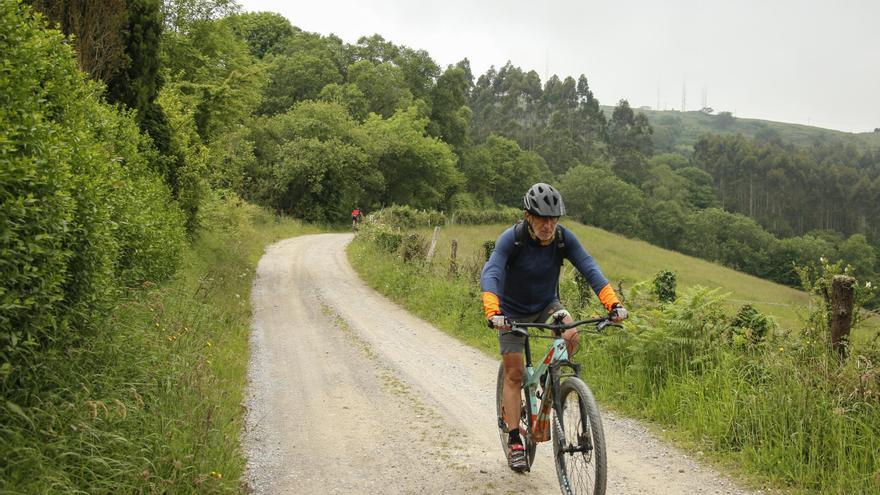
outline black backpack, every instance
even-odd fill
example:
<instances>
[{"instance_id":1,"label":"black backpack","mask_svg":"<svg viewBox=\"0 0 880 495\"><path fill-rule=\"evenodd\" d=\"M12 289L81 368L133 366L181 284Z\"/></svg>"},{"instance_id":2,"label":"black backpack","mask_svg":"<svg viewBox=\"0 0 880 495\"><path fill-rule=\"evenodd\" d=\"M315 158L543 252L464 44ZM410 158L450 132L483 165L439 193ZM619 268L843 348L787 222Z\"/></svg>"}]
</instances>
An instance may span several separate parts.
<instances>
[{"instance_id":1,"label":"black backpack","mask_svg":"<svg viewBox=\"0 0 880 495\"><path fill-rule=\"evenodd\" d=\"M509 269L517 258L522 250L524 244L527 240L529 235L527 226L525 221L521 220L514 225L514 233L515 239L514 248L507 260L506 268ZM561 266L566 256L564 234L562 229L557 224L555 236L559 258L559 265Z\"/></svg>"}]
</instances>

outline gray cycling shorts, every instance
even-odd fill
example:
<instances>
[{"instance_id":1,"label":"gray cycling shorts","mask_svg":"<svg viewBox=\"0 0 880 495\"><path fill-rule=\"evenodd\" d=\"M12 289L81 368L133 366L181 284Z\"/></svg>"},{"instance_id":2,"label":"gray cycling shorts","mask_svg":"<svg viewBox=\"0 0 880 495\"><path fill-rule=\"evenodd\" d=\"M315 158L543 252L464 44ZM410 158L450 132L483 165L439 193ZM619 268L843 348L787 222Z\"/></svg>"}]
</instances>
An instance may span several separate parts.
<instances>
[{"instance_id":1,"label":"gray cycling shorts","mask_svg":"<svg viewBox=\"0 0 880 495\"><path fill-rule=\"evenodd\" d=\"M520 317L510 318L511 321L517 322L540 323L548 322L558 311L564 311L568 313L559 301L556 300L551 303L543 310L537 313ZM499 333L500 354L519 353L524 352L525 341L526 337L508 333L506 334Z\"/></svg>"}]
</instances>

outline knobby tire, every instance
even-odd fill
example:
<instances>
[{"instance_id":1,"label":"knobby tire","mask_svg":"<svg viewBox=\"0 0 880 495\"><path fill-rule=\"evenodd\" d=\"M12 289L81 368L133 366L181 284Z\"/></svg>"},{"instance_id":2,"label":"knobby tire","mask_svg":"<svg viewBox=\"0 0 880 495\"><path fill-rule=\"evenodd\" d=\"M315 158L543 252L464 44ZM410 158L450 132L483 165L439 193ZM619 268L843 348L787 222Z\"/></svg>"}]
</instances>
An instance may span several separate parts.
<instances>
[{"instance_id":1,"label":"knobby tire","mask_svg":"<svg viewBox=\"0 0 880 495\"><path fill-rule=\"evenodd\" d=\"M554 459L561 490L564 495L605 495L607 467L604 433L599 410L590 388L578 377L569 377L560 384L558 407L554 416L552 430L552 440L554 451Z\"/></svg>"}]
</instances>

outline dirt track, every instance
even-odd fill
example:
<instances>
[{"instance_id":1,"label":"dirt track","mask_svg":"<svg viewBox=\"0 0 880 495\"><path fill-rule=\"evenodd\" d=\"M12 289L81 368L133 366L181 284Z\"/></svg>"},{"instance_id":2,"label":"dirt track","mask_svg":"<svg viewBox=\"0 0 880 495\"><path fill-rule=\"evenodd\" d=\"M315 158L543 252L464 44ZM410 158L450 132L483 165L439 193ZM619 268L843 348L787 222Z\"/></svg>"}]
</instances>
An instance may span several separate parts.
<instances>
[{"instance_id":1,"label":"dirt track","mask_svg":"<svg viewBox=\"0 0 880 495\"><path fill-rule=\"evenodd\" d=\"M350 234L321 234L285 240L269 247L259 264L252 299L254 305L245 443L248 464L247 481L254 493L291 494L360 493L559 493L549 444L540 444L533 472L523 476L508 471L498 440L494 408L494 387L498 361L460 343L364 286L346 260L345 250ZM664 446L635 421L603 414L609 454L608 494L749 494L675 449Z\"/></svg>"}]
</instances>

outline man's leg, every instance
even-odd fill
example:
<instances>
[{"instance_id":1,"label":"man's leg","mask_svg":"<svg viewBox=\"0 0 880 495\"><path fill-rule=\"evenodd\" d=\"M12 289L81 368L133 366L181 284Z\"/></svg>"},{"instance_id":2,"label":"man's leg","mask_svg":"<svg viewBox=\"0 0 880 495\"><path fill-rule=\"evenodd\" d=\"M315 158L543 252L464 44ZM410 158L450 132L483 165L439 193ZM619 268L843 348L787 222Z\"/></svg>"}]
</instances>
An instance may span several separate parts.
<instances>
[{"instance_id":1,"label":"man's leg","mask_svg":"<svg viewBox=\"0 0 880 495\"><path fill-rule=\"evenodd\" d=\"M507 425L509 430L515 430L519 428L522 405L521 390L524 371L523 370L523 356L522 352L502 354L504 369L504 378L502 402L504 420Z\"/></svg>"},{"instance_id":2,"label":"man's leg","mask_svg":"<svg viewBox=\"0 0 880 495\"><path fill-rule=\"evenodd\" d=\"M565 340L569 357L570 359L578 349L579 341L579 335L577 332L577 328L573 328L563 332L563 339ZM573 323L573 319L569 314L563 319L563 323L568 324Z\"/></svg>"}]
</instances>

